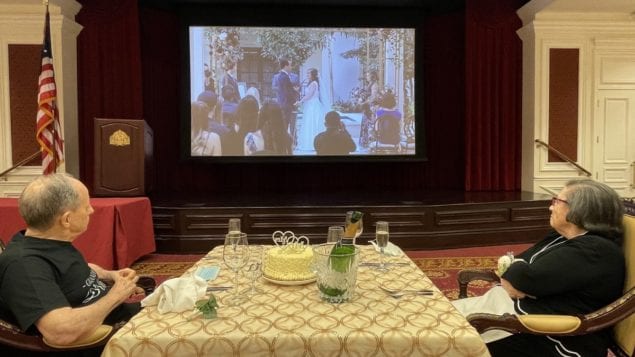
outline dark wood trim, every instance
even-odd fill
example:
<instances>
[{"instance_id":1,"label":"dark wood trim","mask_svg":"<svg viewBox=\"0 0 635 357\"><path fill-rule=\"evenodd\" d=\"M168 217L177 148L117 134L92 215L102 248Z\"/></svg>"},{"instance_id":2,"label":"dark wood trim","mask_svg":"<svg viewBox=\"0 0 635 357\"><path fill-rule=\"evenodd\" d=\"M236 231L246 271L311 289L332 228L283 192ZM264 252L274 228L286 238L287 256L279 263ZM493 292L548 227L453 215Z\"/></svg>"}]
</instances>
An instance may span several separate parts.
<instances>
[{"instance_id":1,"label":"dark wood trim","mask_svg":"<svg viewBox=\"0 0 635 357\"><path fill-rule=\"evenodd\" d=\"M359 210L364 212L364 232L359 239L362 244L373 239L375 222L381 220L390 221L391 241L407 250L439 249L501 244L532 243L542 238L549 229L549 195L522 195L500 199L491 196L489 202L469 198L464 193L461 202L453 199L441 204L427 203L417 199L403 203L378 202L374 204L353 205L347 204L290 204L258 202L254 204L184 203L179 204L153 203L153 219L158 252L198 253L207 252L213 247L223 243L229 218L236 217L241 218L243 231L248 233L250 242L271 244L271 234L277 230L290 230L299 235L306 235L314 243L325 241L328 226L342 224L346 210Z\"/></svg>"}]
</instances>

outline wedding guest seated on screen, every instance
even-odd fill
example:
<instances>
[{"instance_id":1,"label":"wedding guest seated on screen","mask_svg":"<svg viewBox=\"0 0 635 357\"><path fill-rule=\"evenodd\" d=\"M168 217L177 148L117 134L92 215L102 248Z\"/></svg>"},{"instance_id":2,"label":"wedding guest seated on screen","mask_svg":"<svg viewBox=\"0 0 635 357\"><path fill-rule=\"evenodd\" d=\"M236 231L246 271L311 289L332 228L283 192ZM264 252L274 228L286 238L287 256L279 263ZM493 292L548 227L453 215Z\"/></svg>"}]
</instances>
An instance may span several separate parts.
<instances>
[{"instance_id":1,"label":"wedding guest seated on screen","mask_svg":"<svg viewBox=\"0 0 635 357\"><path fill-rule=\"evenodd\" d=\"M237 108L239 102L235 102L226 98L231 98L235 97L234 88L229 86L222 87L221 93L223 98L221 109L222 107L223 118L234 115Z\"/></svg>"},{"instance_id":2,"label":"wedding guest seated on screen","mask_svg":"<svg viewBox=\"0 0 635 357\"><path fill-rule=\"evenodd\" d=\"M26 333L40 332L47 341L54 344L67 345L94 332L102 323L111 324L128 319L140 310L140 303L125 303L130 296L144 291L136 285L138 277L134 270L127 268L113 271L104 269L95 264L87 263L81 254L71 243L86 230L93 210L90 204L88 190L80 181L66 174L53 174L37 178L26 186L18 201L19 211L27 226L26 230L16 233L0 257L0 317L19 326ZM111 286L106 285L103 281L113 282Z\"/></svg>"},{"instance_id":3,"label":"wedding guest seated on screen","mask_svg":"<svg viewBox=\"0 0 635 357\"><path fill-rule=\"evenodd\" d=\"M213 132L221 136L225 134L229 131L228 127L222 124L223 118L221 111L219 107L219 98L214 92L206 90L197 96L197 101L204 102L208 107L208 125L209 131Z\"/></svg>"},{"instance_id":4,"label":"wedding guest seated on screen","mask_svg":"<svg viewBox=\"0 0 635 357\"><path fill-rule=\"evenodd\" d=\"M392 91L388 90L381 98L379 103L379 107L376 112L376 118L374 126L375 132L375 138L379 144L390 144L394 145L398 144L401 140L402 113L397 108L397 104L396 99Z\"/></svg>"},{"instance_id":5,"label":"wedding guest seated on screen","mask_svg":"<svg viewBox=\"0 0 635 357\"><path fill-rule=\"evenodd\" d=\"M245 138L245 155L291 155L293 141L286 129L286 125L280 105L273 101L266 101L260 110L258 121L258 129L256 132L247 134Z\"/></svg>"},{"instance_id":6,"label":"wedding guest seated on screen","mask_svg":"<svg viewBox=\"0 0 635 357\"><path fill-rule=\"evenodd\" d=\"M377 119L383 116L388 116L393 117L398 120L402 120L402 114L397 108L397 104L396 99L394 95L390 89L379 99L379 106L376 111L375 115Z\"/></svg>"},{"instance_id":7,"label":"wedding guest seated on screen","mask_svg":"<svg viewBox=\"0 0 635 357\"><path fill-rule=\"evenodd\" d=\"M351 136L342 122L339 113L332 111L326 114L325 119L325 124L326 130L315 137L314 142L315 149L318 155L347 155L356 150L356 145Z\"/></svg>"},{"instance_id":8,"label":"wedding guest seated on screen","mask_svg":"<svg viewBox=\"0 0 635 357\"><path fill-rule=\"evenodd\" d=\"M257 126L259 110L257 99L250 95L246 95L239 102L235 117L236 122L230 130L230 132L221 137L222 150L224 156L244 156L244 139L248 132L253 132L257 130Z\"/></svg>"},{"instance_id":9,"label":"wedding guest seated on screen","mask_svg":"<svg viewBox=\"0 0 635 357\"><path fill-rule=\"evenodd\" d=\"M621 296L625 277L625 258L620 246L623 232L622 223L624 209L621 199L613 189L602 183L587 179L577 179L567 182L562 190L552 199L550 209L550 224L554 231L536 244L514 258L514 262L501 274L501 285L493 287L485 295L453 301L455 307L466 316L472 313L544 314L583 315L602 308ZM610 331L606 330L578 336L544 336L529 334L510 334L499 329L482 333L491 356L606 356Z\"/></svg>"},{"instance_id":10,"label":"wedding guest seated on screen","mask_svg":"<svg viewBox=\"0 0 635 357\"><path fill-rule=\"evenodd\" d=\"M221 143L219 135L213 132L209 129L209 115L210 111L208 106L203 102L198 101L191 104L191 156L221 156Z\"/></svg>"}]
</instances>

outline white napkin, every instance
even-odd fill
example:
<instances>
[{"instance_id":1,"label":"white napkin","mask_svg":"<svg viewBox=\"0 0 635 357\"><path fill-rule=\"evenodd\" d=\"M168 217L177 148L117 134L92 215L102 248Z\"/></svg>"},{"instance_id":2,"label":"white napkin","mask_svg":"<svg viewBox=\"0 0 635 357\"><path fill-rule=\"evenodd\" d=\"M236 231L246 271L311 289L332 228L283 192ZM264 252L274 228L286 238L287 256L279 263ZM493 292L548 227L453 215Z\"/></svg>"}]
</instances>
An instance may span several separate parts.
<instances>
[{"instance_id":1,"label":"white napkin","mask_svg":"<svg viewBox=\"0 0 635 357\"><path fill-rule=\"evenodd\" d=\"M400 248L391 242L388 242L387 246L384 249L384 253L385 255L394 256L400 256L404 253L403 252ZM370 242L374 247L377 252L380 252L380 248L375 241L370 241Z\"/></svg>"},{"instance_id":2,"label":"white napkin","mask_svg":"<svg viewBox=\"0 0 635 357\"><path fill-rule=\"evenodd\" d=\"M207 282L201 277L195 275L185 277L175 278L167 280L157 287L153 293L146 297L141 302L141 307L158 305L157 309L160 314L171 312L182 312L194 309L195 302L203 298L206 293Z\"/></svg>"}]
</instances>

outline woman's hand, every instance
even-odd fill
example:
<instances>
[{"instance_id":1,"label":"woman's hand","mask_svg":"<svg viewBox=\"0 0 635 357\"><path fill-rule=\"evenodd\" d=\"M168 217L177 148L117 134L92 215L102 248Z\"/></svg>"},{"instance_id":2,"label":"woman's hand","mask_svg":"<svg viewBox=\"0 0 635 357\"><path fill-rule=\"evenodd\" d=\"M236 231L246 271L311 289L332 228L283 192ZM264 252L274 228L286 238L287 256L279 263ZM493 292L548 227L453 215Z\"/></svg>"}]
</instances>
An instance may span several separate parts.
<instances>
[{"instance_id":1,"label":"woman's hand","mask_svg":"<svg viewBox=\"0 0 635 357\"><path fill-rule=\"evenodd\" d=\"M501 285L506 291L510 297L510 298L515 299L521 299L526 297L528 295L523 292L516 289L512 286L510 282L502 278L501 279Z\"/></svg>"}]
</instances>

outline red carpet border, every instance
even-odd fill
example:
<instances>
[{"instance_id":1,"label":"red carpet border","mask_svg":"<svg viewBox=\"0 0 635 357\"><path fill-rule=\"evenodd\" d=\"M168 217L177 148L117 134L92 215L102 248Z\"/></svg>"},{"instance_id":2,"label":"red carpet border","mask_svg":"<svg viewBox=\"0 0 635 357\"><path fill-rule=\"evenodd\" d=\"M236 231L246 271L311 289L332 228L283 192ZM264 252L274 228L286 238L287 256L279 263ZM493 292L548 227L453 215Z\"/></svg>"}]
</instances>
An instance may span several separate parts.
<instances>
[{"instance_id":1,"label":"red carpet border","mask_svg":"<svg viewBox=\"0 0 635 357\"><path fill-rule=\"evenodd\" d=\"M463 269L494 269L500 256L509 252L519 253L528 248L528 244L513 245L440 250L418 251L407 251L406 253L448 298L452 300L458 298L458 284L456 278L458 272ZM197 261L202 258L203 254L193 255L149 254L133 264L132 268L142 275L149 275L155 278L158 284L168 279L180 276ZM468 291L469 296L482 295L491 285L485 282L472 282Z\"/></svg>"}]
</instances>

